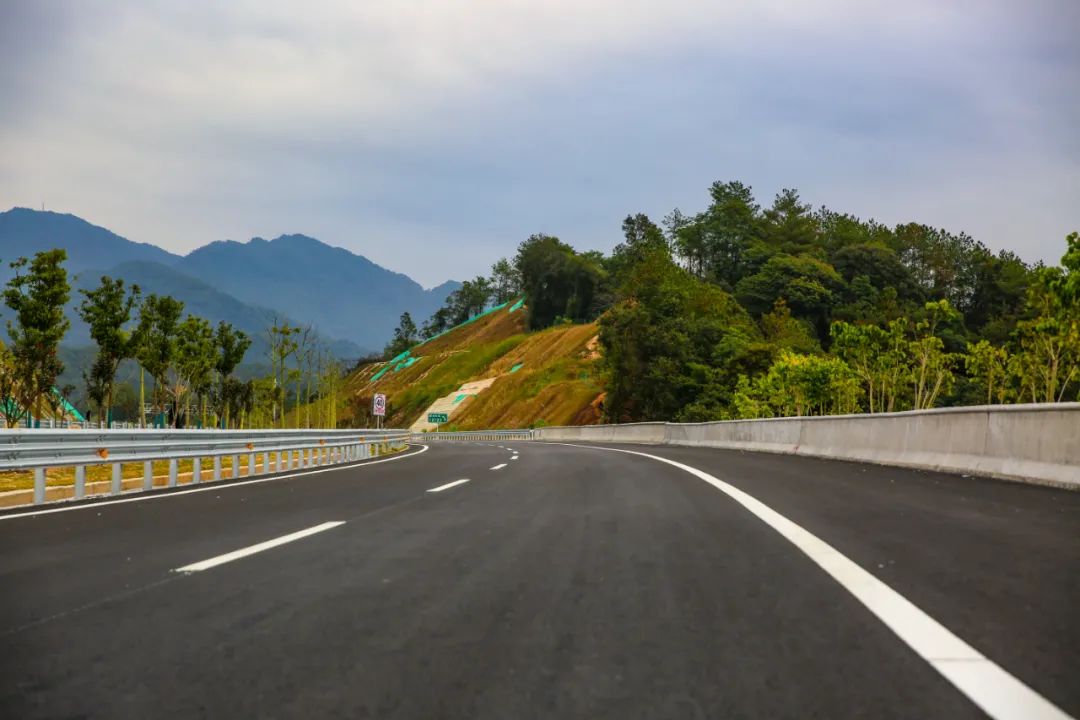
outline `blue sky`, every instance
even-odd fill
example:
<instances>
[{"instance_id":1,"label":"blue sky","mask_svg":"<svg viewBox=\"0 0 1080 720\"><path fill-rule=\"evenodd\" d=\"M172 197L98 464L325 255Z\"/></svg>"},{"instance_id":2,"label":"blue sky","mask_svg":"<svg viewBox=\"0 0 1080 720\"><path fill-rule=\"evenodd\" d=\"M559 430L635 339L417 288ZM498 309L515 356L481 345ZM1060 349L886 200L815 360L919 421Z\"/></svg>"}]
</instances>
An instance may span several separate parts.
<instances>
[{"instance_id":1,"label":"blue sky","mask_svg":"<svg viewBox=\"0 0 1080 720\"><path fill-rule=\"evenodd\" d=\"M263 0L212 2L0 0L0 207L29 206L71 212L128 237L182 253L213 240L302 232L360 253L429 285L476 275L534 231L552 233L580 248L611 249L625 214L644 211L658 220L676 206L688 214L703 209L711 181L737 179L750 183L763 205L782 187L797 187L808 202L893 224L914 220L971 234L994 249L1011 248L1028 260L1060 258L1065 233L1080 228L1080 6L1075 0L888 2L846 0L727 2L684 0L642 3L629 0L286 2Z\"/></svg>"}]
</instances>

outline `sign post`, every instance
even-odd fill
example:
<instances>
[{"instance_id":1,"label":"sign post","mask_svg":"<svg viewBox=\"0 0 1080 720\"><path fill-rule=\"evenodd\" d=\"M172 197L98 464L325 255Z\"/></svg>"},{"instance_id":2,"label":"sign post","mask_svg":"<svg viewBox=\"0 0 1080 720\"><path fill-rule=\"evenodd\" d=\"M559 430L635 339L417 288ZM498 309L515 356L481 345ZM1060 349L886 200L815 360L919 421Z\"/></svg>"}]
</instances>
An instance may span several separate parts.
<instances>
[{"instance_id":1,"label":"sign post","mask_svg":"<svg viewBox=\"0 0 1080 720\"><path fill-rule=\"evenodd\" d=\"M382 419L386 413L386 395L381 393L374 394L373 405L373 414L376 418L377 424L377 428L381 428Z\"/></svg>"}]
</instances>

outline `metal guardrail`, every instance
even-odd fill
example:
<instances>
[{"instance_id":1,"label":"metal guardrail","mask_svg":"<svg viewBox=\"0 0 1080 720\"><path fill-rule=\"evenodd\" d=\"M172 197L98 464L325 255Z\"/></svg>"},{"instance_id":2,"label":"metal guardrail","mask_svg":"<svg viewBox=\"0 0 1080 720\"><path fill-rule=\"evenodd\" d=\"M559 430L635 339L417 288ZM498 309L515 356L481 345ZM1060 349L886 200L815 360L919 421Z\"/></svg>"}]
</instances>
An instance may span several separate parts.
<instances>
[{"instance_id":1,"label":"metal guardrail","mask_svg":"<svg viewBox=\"0 0 1080 720\"><path fill-rule=\"evenodd\" d=\"M0 417L0 429L106 429L106 423L102 421L88 421L58 420L49 418L38 420L26 419L12 426L8 425L4 419ZM112 429L135 429L139 427L137 423L122 421L114 421L110 424Z\"/></svg>"},{"instance_id":2,"label":"metal guardrail","mask_svg":"<svg viewBox=\"0 0 1080 720\"><path fill-rule=\"evenodd\" d=\"M517 430L491 430L475 431L441 432L437 431L417 433L412 435L414 441L436 440L453 441L497 441L520 440L533 440L533 430L525 429Z\"/></svg>"},{"instance_id":3,"label":"metal guardrail","mask_svg":"<svg viewBox=\"0 0 1080 720\"><path fill-rule=\"evenodd\" d=\"M411 438L408 430L326 430L57 430L28 429L24 430L0 430L0 472L32 469L34 473L34 505L46 502L46 468L74 467L74 499L85 497L86 466L112 465L110 493L116 495L123 490L122 464L140 462L144 463L143 490L153 490L152 462L168 459L168 488L178 485L178 460L193 459L192 483L202 482L202 462L204 458L212 461L212 480L220 480L222 476L222 457L232 457L232 477L240 477L240 457L247 456L247 476L354 461L373 457L386 450L403 448ZM255 462L261 453L262 463ZM261 464L262 472L255 471Z\"/></svg>"}]
</instances>

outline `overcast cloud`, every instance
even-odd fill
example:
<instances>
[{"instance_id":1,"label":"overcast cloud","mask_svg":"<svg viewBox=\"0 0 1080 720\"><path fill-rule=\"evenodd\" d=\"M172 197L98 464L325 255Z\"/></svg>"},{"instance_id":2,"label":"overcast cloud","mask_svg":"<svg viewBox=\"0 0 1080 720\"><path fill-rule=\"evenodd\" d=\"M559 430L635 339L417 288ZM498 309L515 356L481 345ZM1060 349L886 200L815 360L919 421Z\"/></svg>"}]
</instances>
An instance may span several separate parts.
<instances>
[{"instance_id":1,"label":"overcast cloud","mask_svg":"<svg viewBox=\"0 0 1080 720\"><path fill-rule=\"evenodd\" d=\"M658 219L677 206L689 213L703 208L711 181L737 179L751 184L763 205L782 187L797 187L807 201L891 223L914 220L970 233L994 249L1011 248L1027 259L1059 260L1067 231L1080 228L1080 6L1075 0L790 1L470 0L154 2L0 1L0 210L16 205L71 212L128 237L182 253L213 240L302 232L359 253L428 285L477 275L532 232L550 232L580 248L611 249L625 214L644 211Z\"/></svg>"}]
</instances>

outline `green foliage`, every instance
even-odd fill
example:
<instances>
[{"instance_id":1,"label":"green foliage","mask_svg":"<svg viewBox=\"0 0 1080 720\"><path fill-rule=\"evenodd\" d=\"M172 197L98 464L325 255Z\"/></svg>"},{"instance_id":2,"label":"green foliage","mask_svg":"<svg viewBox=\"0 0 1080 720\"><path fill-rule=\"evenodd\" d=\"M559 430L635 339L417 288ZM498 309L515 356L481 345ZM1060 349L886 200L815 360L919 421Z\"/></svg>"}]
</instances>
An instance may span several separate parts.
<instances>
[{"instance_id":1,"label":"green foliage","mask_svg":"<svg viewBox=\"0 0 1080 720\"><path fill-rule=\"evenodd\" d=\"M771 365L767 373L751 381L741 376L737 389L735 404L738 417L775 417L838 414L852 413L858 411L859 381L857 375L846 363L836 357L817 355L802 355L784 351L778 360Z\"/></svg>"},{"instance_id":2,"label":"green foliage","mask_svg":"<svg viewBox=\"0 0 1080 720\"><path fill-rule=\"evenodd\" d=\"M1080 381L1080 305L1076 293L1080 271L1076 264L1076 233L1069 237L1069 249L1064 259L1068 263L1065 268L1042 268L1028 291L1027 306L1028 318L1018 323L1013 336L1018 350L1011 358L1010 369L1019 386L1019 399L1034 402L1056 402L1075 397L1076 388Z\"/></svg>"},{"instance_id":3,"label":"green foliage","mask_svg":"<svg viewBox=\"0 0 1080 720\"><path fill-rule=\"evenodd\" d=\"M769 258L757 273L745 277L736 284L735 293L740 302L753 314L760 315L770 310L778 299L783 299L796 316L809 319L819 324L825 323L838 292L843 286L843 280L833 267L825 262L809 255L793 256L781 252Z\"/></svg>"},{"instance_id":4,"label":"green foliage","mask_svg":"<svg viewBox=\"0 0 1080 720\"><path fill-rule=\"evenodd\" d=\"M141 303L136 334L138 338L136 358L140 364L154 380L154 385L152 397L155 414L163 412L165 408L166 395L170 386L170 375L176 361L177 347L177 338L183 307L183 303L171 297L149 294Z\"/></svg>"},{"instance_id":5,"label":"green foliage","mask_svg":"<svg viewBox=\"0 0 1080 720\"><path fill-rule=\"evenodd\" d=\"M507 302L520 295L522 281L517 268L505 257L494 263L491 269L491 277L489 282L492 292L492 302L497 305Z\"/></svg>"},{"instance_id":6,"label":"green foliage","mask_svg":"<svg viewBox=\"0 0 1080 720\"><path fill-rule=\"evenodd\" d=\"M122 361L135 356L139 339L139 335L125 329L132 316L132 311L140 299L141 292L137 284L126 290L123 279L115 280L107 276L102 276L100 285L93 290L79 289L84 298L78 309L80 316L89 327L91 337L97 345L97 356L89 372L84 374L89 397L97 406L106 422L111 421L111 409L113 402L113 388L118 367Z\"/></svg>"},{"instance_id":7,"label":"green foliage","mask_svg":"<svg viewBox=\"0 0 1080 720\"><path fill-rule=\"evenodd\" d=\"M419 332L409 312L406 312L401 315L399 324L394 332L393 339L386 347L383 354L386 359L392 358L407 350L419 342Z\"/></svg>"},{"instance_id":8,"label":"green foliage","mask_svg":"<svg viewBox=\"0 0 1080 720\"><path fill-rule=\"evenodd\" d=\"M975 344L968 343L967 354L964 359L966 369L970 378L983 390L986 404L1004 403L1008 395L1008 370L1010 366L1010 357L1006 348L993 346L988 340L984 339Z\"/></svg>"},{"instance_id":9,"label":"green foliage","mask_svg":"<svg viewBox=\"0 0 1080 720\"><path fill-rule=\"evenodd\" d=\"M178 424L182 415L186 415L187 402L192 397L205 401L213 379L213 372L218 360L217 348L213 329L207 320L189 314L177 329L176 358L175 375L172 392L174 403L178 410L175 420ZM203 418L205 422L206 409L203 401Z\"/></svg>"},{"instance_id":10,"label":"green foliage","mask_svg":"<svg viewBox=\"0 0 1080 720\"><path fill-rule=\"evenodd\" d=\"M57 378L64 369L57 353L58 347L70 324L64 314L64 305L69 301L70 287L63 264L67 253L61 249L38 252L32 260L21 258L9 264L15 271L3 294L5 305L15 313L15 320L7 323L8 334L11 340L8 391L2 401L17 403L24 413L31 410L36 418L42 418L44 402L55 410L56 394L52 391Z\"/></svg>"},{"instance_id":11,"label":"green foliage","mask_svg":"<svg viewBox=\"0 0 1080 720\"><path fill-rule=\"evenodd\" d=\"M527 298L530 328L539 329L551 326L560 318L567 318L575 322L591 319L596 313L594 302L599 293L605 273L592 256L577 254L573 248L554 237L540 234L531 236L519 246L515 265L522 279L522 287Z\"/></svg>"},{"instance_id":12,"label":"green foliage","mask_svg":"<svg viewBox=\"0 0 1080 720\"><path fill-rule=\"evenodd\" d=\"M669 419L679 416L698 416L720 411L728 401L736 376L755 362L755 346L761 346L758 330L731 296L720 289L699 281L674 264L663 251L657 250L643 257L630 271L623 300L601 317L600 343L602 347L607 394L604 413L613 421Z\"/></svg>"}]
</instances>

